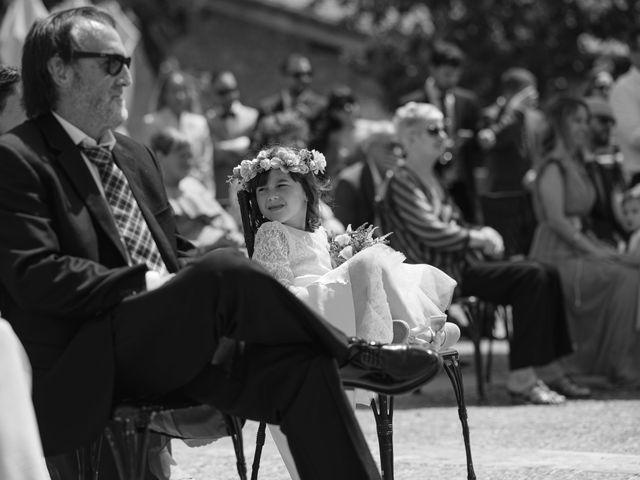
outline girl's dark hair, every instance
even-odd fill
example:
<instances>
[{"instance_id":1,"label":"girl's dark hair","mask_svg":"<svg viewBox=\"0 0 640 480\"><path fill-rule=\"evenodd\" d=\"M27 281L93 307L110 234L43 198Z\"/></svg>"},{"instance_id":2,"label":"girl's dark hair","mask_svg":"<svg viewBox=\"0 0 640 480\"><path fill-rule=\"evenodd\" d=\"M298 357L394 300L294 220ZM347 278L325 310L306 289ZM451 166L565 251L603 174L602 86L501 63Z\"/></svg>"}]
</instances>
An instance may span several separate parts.
<instances>
[{"instance_id":1,"label":"girl's dark hair","mask_svg":"<svg viewBox=\"0 0 640 480\"><path fill-rule=\"evenodd\" d=\"M320 207L320 202L324 193L329 190L328 180L320 177L312 173L304 174L293 172L288 172L288 174L293 180L301 185L307 197L307 210L305 224L305 230L311 232L315 231L321 224ZM256 228L268 220L264 218L259 209L256 194L256 189L266 184L268 180L268 176L271 170L268 170L259 174L249 182L249 201L253 216L257 221ZM269 157L274 156L283 150L298 154L300 149L281 146L275 146L266 150Z\"/></svg>"},{"instance_id":2,"label":"girl's dark hair","mask_svg":"<svg viewBox=\"0 0 640 480\"><path fill-rule=\"evenodd\" d=\"M94 7L80 7L59 12L34 23L27 35L23 49L22 62L23 96L26 113L30 119L53 110L58 102L58 92L48 69L48 61L58 55L67 65L73 61L73 54L75 47L72 31L81 19L96 21L105 25L115 28L115 22L110 15Z\"/></svg>"},{"instance_id":3,"label":"girl's dark hair","mask_svg":"<svg viewBox=\"0 0 640 480\"><path fill-rule=\"evenodd\" d=\"M546 124L546 130L542 141L543 153L544 155L553 149L558 141L562 140L566 142L567 138L566 124L567 118L576 113L580 108L584 108L589 113L589 106L581 99L571 95L560 95L551 99L545 108Z\"/></svg>"}]
</instances>

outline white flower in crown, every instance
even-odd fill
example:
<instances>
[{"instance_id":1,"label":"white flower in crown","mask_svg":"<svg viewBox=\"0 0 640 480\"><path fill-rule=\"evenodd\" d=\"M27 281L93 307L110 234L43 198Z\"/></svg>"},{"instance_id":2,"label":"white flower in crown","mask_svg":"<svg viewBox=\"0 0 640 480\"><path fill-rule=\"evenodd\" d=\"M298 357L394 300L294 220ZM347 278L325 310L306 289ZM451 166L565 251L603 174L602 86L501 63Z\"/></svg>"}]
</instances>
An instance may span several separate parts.
<instances>
[{"instance_id":1,"label":"white flower in crown","mask_svg":"<svg viewBox=\"0 0 640 480\"><path fill-rule=\"evenodd\" d=\"M271 167L271 159L265 158L261 159L256 159L259 160L258 164L261 169L265 171L269 170Z\"/></svg>"},{"instance_id":2,"label":"white flower in crown","mask_svg":"<svg viewBox=\"0 0 640 480\"><path fill-rule=\"evenodd\" d=\"M273 169L278 168L285 173L294 173L305 174L312 173L316 175L324 172L326 165L326 160L323 154L315 150L302 149L298 152L284 149L271 151L271 158L269 150L261 150L253 160L242 160L240 164L232 169L232 176L229 176L227 182L237 184L240 189L248 190L249 182L259 174Z\"/></svg>"}]
</instances>

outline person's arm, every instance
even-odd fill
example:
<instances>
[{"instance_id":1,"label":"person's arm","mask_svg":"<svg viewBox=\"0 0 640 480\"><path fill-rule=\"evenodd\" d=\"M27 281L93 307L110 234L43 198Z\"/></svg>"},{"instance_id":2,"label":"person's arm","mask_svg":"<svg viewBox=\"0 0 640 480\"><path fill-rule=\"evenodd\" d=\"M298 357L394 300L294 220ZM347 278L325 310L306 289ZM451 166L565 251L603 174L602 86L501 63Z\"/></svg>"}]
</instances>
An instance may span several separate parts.
<instances>
[{"instance_id":1,"label":"person's arm","mask_svg":"<svg viewBox=\"0 0 640 480\"><path fill-rule=\"evenodd\" d=\"M87 244L73 245L67 235L73 235L61 226L61 222L91 222L87 214L77 213L76 217L66 210L73 206L64 204L68 199L59 197L56 190L59 186L60 179L51 172L51 167L43 162L30 163L11 149L4 146L0 148L0 230L0 281L16 302L25 308L59 317L80 318L90 318L112 308L124 298L146 289L145 279L146 265L141 265L110 268L88 258L90 253L97 255L98 241L95 230L89 229L82 233ZM63 250L62 244L70 245ZM77 223L80 230L83 224Z\"/></svg>"},{"instance_id":2,"label":"person's arm","mask_svg":"<svg viewBox=\"0 0 640 480\"><path fill-rule=\"evenodd\" d=\"M395 176L390 183L387 194L391 196L395 211L407 231L421 242L431 247L447 251L453 251L464 250L469 247L471 229L466 228L454 221L450 222L443 222L439 217L432 202L418 187Z\"/></svg>"},{"instance_id":3,"label":"person's arm","mask_svg":"<svg viewBox=\"0 0 640 480\"><path fill-rule=\"evenodd\" d=\"M539 195L542 208L545 214L548 226L567 242L586 254L601 256L610 256L612 252L600 245L595 244L587 235L583 234L579 226L565 214L565 200L564 202L565 190L563 174L560 166L554 162L550 162L539 174L537 179Z\"/></svg>"},{"instance_id":4,"label":"person's arm","mask_svg":"<svg viewBox=\"0 0 640 480\"><path fill-rule=\"evenodd\" d=\"M456 220L444 221L440 219L431 199L415 185L395 175L390 184L386 195L391 195L392 203L398 216L404 228L421 242L431 248L449 252L466 250L470 248L480 250L484 253L493 257L498 257L502 255L504 249L502 239L496 231L488 227L469 228L460 224Z\"/></svg>"},{"instance_id":5,"label":"person's arm","mask_svg":"<svg viewBox=\"0 0 640 480\"><path fill-rule=\"evenodd\" d=\"M294 280L295 276L289 260L289 245L287 241L286 234L283 229L278 223L273 222L269 222L262 225L258 230L256 234L253 254L252 259L261 265L277 280L294 294L300 298L304 298L309 294L305 288L294 286Z\"/></svg>"}]
</instances>

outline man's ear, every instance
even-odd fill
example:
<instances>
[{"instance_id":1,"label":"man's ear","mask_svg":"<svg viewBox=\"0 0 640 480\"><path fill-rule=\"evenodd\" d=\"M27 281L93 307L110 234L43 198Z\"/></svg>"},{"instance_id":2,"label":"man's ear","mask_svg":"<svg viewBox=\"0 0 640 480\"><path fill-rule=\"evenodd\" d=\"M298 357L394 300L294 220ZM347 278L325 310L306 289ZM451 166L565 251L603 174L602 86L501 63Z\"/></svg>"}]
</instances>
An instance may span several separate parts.
<instances>
[{"instance_id":1,"label":"man's ear","mask_svg":"<svg viewBox=\"0 0 640 480\"><path fill-rule=\"evenodd\" d=\"M64 63L64 62L60 57L56 55L50 59L47 63L47 67L53 81L56 85L60 87L64 87L68 86L71 82L73 77L73 71L70 65Z\"/></svg>"}]
</instances>

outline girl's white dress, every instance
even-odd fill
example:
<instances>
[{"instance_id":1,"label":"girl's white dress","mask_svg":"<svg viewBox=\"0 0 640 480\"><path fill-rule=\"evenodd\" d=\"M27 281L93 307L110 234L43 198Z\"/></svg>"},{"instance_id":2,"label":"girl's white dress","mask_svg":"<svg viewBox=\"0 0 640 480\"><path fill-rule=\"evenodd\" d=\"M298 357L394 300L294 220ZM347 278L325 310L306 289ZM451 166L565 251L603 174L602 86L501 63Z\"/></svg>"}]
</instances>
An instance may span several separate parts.
<instances>
[{"instance_id":1,"label":"girl's white dress","mask_svg":"<svg viewBox=\"0 0 640 480\"><path fill-rule=\"evenodd\" d=\"M302 231L277 222L266 222L257 230L253 259L261 264L284 285L317 313L348 335L354 335L367 340L388 343L393 338L392 319L400 319L406 321L416 337L428 327L433 325L436 330L441 328L446 317L444 313L451 301L456 282L442 271L429 265L410 265L404 263L404 255L383 244L377 244L358 253L337 268L332 268L326 231L321 227L313 232Z\"/></svg>"},{"instance_id":2,"label":"girl's white dress","mask_svg":"<svg viewBox=\"0 0 640 480\"><path fill-rule=\"evenodd\" d=\"M428 265L404 265L405 256L383 244L377 244L356 254L337 268L332 269L327 233L321 226L313 232L302 231L277 222L265 222L256 233L253 259L261 264L278 280L319 315L348 335L389 344L393 337L393 318L407 321L416 339L431 326L442 331L446 317L444 313L451 301L456 282L442 271ZM270 426L269 430L293 480L300 480L286 438L277 426ZM349 395L353 402L367 405L372 397L372 392L358 391ZM458 333L449 336L454 343L460 335L456 325L447 324Z\"/></svg>"}]
</instances>

